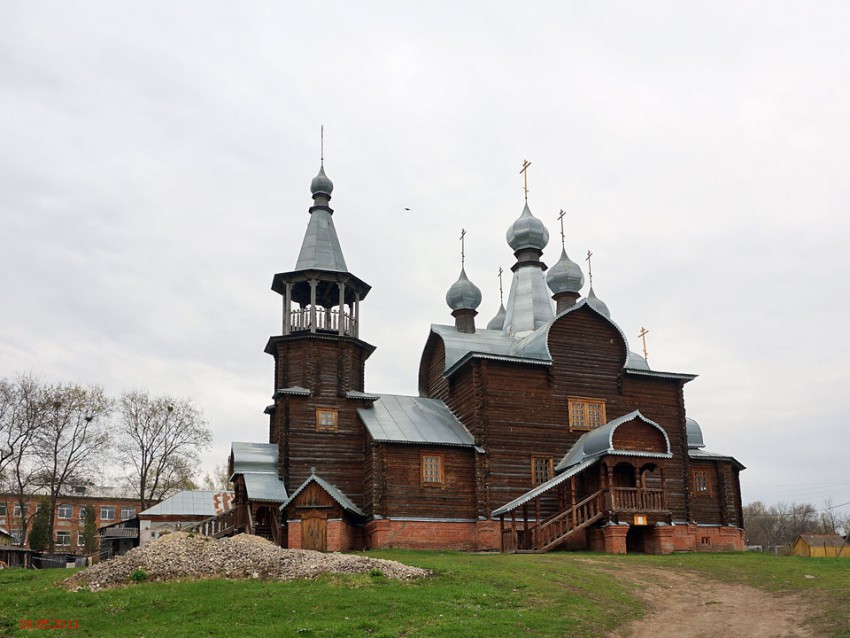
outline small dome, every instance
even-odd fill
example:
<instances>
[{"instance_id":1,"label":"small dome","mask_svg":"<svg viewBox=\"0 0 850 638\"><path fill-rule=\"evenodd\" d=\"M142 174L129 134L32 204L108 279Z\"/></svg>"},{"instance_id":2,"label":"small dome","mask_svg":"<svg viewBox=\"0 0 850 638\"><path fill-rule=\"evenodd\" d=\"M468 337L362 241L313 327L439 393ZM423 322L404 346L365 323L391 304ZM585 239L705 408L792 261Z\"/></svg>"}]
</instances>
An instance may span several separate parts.
<instances>
[{"instance_id":1,"label":"small dome","mask_svg":"<svg viewBox=\"0 0 850 638\"><path fill-rule=\"evenodd\" d=\"M581 269L578 264L569 259L564 248L557 263L548 270L547 277L547 283L551 291L555 294L569 292L578 293L584 285L584 277Z\"/></svg>"},{"instance_id":2,"label":"small dome","mask_svg":"<svg viewBox=\"0 0 850 638\"><path fill-rule=\"evenodd\" d=\"M504 327L504 323L506 315L506 309L502 303L496 315L488 322L487 327L488 330L502 330Z\"/></svg>"},{"instance_id":3,"label":"small dome","mask_svg":"<svg viewBox=\"0 0 850 638\"><path fill-rule=\"evenodd\" d=\"M453 311L463 309L468 309L475 310L481 304L482 296L480 289L468 279L464 269L462 268L459 278L450 288L446 295L446 302Z\"/></svg>"},{"instance_id":4,"label":"small dome","mask_svg":"<svg viewBox=\"0 0 850 638\"><path fill-rule=\"evenodd\" d=\"M549 235L548 231L542 222L533 216L526 201L525 206L521 215L508 229L506 233L506 239L508 244L515 252L525 248L533 248L542 251L548 243L549 239Z\"/></svg>"},{"instance_id":5,"label":"small dome","mask_svg":"<svg viewBox=\"0 0 850 638\"><path fill-rule=\"evenodd\" d=\"M592 285L586 299L588 304L595 310L610 320L610 312L606 304L596 296L592 287Z\"/></svg>"},{"instance_id":6,"label":"small dome","mask_svg":"<svg viewBox=\"0 0 850 638\"><path fill-rule=\"evenodd\" d=\"M644 357L634 352L629 351L627 359L626 367L631 369L644 370L650 370L648 363Z\"/></svg>"},{"instance_id":7,"label":"small dome","mask_svg":"<svg viewBox=\"0 0 850 638\"><path fill-rule=\"evenodd\" d=\"M686 429L688 448L691 449L697 449L705 447L701 428L697 421L689 417L686 417Z\"/></svg>"},{"instance_id":8,"label":"small dome","mask_svg":"<svg viewBox=\"0 0 850 638\"><path fill-rule=\"evenodd\" d=\"M329 199L333 190L333 183L326 175L324 171L323 165L322 165L319 172L316 177L314 177L311 183L311 192L314 198L318 195L324 195Z\"/></svg>"}]
</instances>

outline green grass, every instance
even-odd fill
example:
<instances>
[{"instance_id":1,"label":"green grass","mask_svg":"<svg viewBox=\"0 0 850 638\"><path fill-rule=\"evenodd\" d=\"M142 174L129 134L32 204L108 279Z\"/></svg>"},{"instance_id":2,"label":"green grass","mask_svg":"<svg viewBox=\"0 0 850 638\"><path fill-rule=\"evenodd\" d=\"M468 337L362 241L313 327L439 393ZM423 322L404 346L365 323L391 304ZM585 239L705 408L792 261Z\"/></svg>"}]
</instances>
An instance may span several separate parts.
<instances>
[{"instance_id":1,"label":"green grass","mask_svg":"<svg viewBox=\"0 0 850 638\"><path fill-rule=\"evenodd\" d=\"M433 577L404 584L373 574L325 577L318 580L281 583L215 580L163 584L143 582L112 591L68 593L53 583L70 574L70 570L0 571L0 636L33 635L18 628L21 619L65 619L79 622L78 631L50 630L52 636L305 636L342 637L353 636L396 637L459 636L463 638L514 636L598 636L642 614L641 605L632 597L629 585L616 579L616 567L648 565L697 571L709 577L735 580L776 591L799 591L824 610L819 635L849 636L850 601L846 596L850 575L850 561L812 560L736 554L614 557L596 554L484 555L442 552L383 551L370 554L436 570Z\"/></svg>"}]
</instances>

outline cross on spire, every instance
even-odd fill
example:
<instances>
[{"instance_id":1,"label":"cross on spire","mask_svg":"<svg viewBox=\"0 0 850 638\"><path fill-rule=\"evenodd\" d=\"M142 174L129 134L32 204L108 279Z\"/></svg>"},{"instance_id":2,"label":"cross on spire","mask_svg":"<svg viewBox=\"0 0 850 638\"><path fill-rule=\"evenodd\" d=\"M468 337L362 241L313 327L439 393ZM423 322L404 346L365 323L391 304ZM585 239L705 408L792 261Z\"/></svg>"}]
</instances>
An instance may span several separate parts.
<instances>
[{"instance_id":1,"label":"cross on spire","mask_svg":"<svg viewBox=\"0 0 850 638\"><path fill-rule=\"evenodd\" d=\"M466 231L462 227L462 231L460 236L461 246L462 269L465 263L465 239Z\"/></svg>"},{"instance_id":2,"label":"cross on spire","mask_svg":"<svg viewBox=\"0 0 850 638\"><path fill-rule=\"evenodd\" d=\"M503 304L503 293L502 278L503 270L500 266L499 268L498 275L499 280L500 300L500 304L504 305Z\"/></svg>"},{"instance_id":3,"label":"cross on spire","mask_svg":"<svg viewBox=\"0 0 850 638\"><path fill-rule=\"evenodd\" d=\"M320 162L323 167L323 145L324 147L323 140L323 125L321 125L320 132Z\"/></svg>"},{"instance_id":4,"label":"cross on spire","mask_svg":"<svg viewBox=\"0 0 850 638\"><path fill-rule=\"evenodd\" d=\"M644 359L648 359L648 354L646 344L646 336L650 331L644 327L642 327L638 336L638 337L642 339L643 347L643 351Z\"/></svg>"},{"instance_id":5,"label":"cross on spire","mask_svg":"<svg viewBox=\"0 0 850 638\"><path fill-rule=\"evenodd\" d=\"M589 250L588 249L586 259L585 259L588 263L588 272L590 285L592 288L592 271L591 258L593 253Z\"/></svg>"},{"instance_id":6,"label":"cross on spire","mask_svg":"<svg viewBox=\"0 0 850 638\"><path fill-rule=\"evenodd\" d=\"M564 224L563 219L565 215L565 211L561 208L558 217L559 222L560 220L560 228L562 244L562 249L565 248L565 241Z\"/></svg>"},{"instance_id":7,"label":"cross on spire","mask_svg":"<svg viewBox=\"0 0 850 638\"><path fill-rule=\"evenodd\" d=\"M527 169L532 163L527 160L523 160L523 166L520 172L524 177L524 191L525 201L527 202L528 197L527 176Z\"/></svg>"}]
</instances>

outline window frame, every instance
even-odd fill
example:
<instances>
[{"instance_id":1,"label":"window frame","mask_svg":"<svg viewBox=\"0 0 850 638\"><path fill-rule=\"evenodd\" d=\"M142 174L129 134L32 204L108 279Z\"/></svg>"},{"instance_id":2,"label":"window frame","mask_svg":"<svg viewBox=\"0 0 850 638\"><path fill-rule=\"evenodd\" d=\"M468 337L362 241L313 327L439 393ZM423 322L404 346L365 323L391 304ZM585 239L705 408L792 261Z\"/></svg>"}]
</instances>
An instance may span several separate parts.
<instances>
[{"instance_id":1,"label":"window frame","mask_svg":"<svg viewBox=\"0 0 850 638\"><path fill-rule=\"evenodd\" d=\"M337 408L327 407L316 407L316 430L320 432L337 432L339 428L339 411ZM323 422L323 415L331 415L331 423L329 424Z\"/></svg>"},{"instance_id":2,"label":"window frame","mask_svg":"<svg viewBox=\"0 0 850 638\"><path fill-rule=\"evenodd\" d=\"M420 451L420 482L422 487L443 487L445 484L445 471L444 456L442 452ZM426 459L432 459L436 460L436 468L431 466Z\"/></svg>"},{"instance_id":3,"label":"window frame","mask_svg":"<svg viewBox=\"0 0 850 638\"><path fill-rule=\"evenodd\" d=\"M62 520L71 520L73 517L73 505L68 503L62 503L57 506L57 519ZM66 508L70 511L67 515L63 515L63 509Z\"/></svg>"},{"instance_id":4,"label":"window frame","mask_svg":"<svg viewBox=\"0 0 850 638\"><path fill-rule=\"evenodd\" d=\"M575 396L568 396L568 422L570 431L585 432L591 431L607 423L606 410L606 403L604 399ZM591 422L590 406L600 406L599 424L594 425ZM582 407L584 424L580 426L575 422L574 415L574 408Z\"/></svg>"},{"instance_id":5,"label":"window frame","mask_svg":"<svg viewBox=\"0 0 850 638\"><path fill-rule=\"evenodd\" d=\"M554 478L554 458L552 455L542 454L531 454L531 484L535 487L544 483ZM538 481L538 462L542 462L546 464L546 478L542 481Z\"/></svg>"},{"instance_id":6,"label":"window frame","mask_svg":"<svg viewBox=\"0 0 850 638\"><path fill-rule=\"evenodd\" d=\"M4 519L7 515L8 508L7 504L5 501L1 502L0 503L0 516L4 517Z\"/></svg>"},{"instance_id":7,"label":"window frame","mask_svg":"<svg viewBox=\"0 0 850 638\"><path fill-rule=\"evenodd\" d=\"M55 547L71 547L71 532L68 530L56 530ZM60 536L67 537L67 542L64 543L60 542Z\"/></svg>"},{"instance_id":8,"label":"window frame","mask_svg":"<svg viewBox=\"0 0 850 638\"><path fill-rule=\"evenodd\" d=\"M100 520L103 521L111 520L115 520L115 505L100 505ZM105 516L106 510L111 512L110 518Z\"/></svg>"},{"instance_id":9,"label":"window frame","mask_svg":"<svg viewBox=\"0 0 850 638\"><path fill-rule=\"evenodd\" d=\"M699 469L692 469L692 484L694 496L713 496L711 476L709 469ZM700 476L704 480L700 481Z\"/></svg>"},{"instance_id":10,"label":"window frame","mask_svg":"<svg viewBox=\"0 0 850 638\"><path fill-rule=\"evenodd\" d=\"M119 520L123 521L131 519L136 516L136 508L131 506L122 506L120 512L121 510L121 515Z\"/></svg>"}]
</instances>

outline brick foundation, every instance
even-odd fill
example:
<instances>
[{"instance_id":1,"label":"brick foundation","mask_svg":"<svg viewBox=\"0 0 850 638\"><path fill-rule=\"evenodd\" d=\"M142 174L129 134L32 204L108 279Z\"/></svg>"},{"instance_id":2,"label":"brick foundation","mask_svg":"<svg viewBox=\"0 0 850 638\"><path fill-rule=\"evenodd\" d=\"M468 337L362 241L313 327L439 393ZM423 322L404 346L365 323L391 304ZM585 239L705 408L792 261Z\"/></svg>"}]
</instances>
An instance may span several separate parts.
<instances>
[{"instance_id":1,"label":"brick foundation","mask_svg":"<svg viewBox=\"0 0 850 638\"><path fill-rule=\"evenodd\" d=\"M472 551L497 551L501 548L499 523L495 521L461 522L413 521L386 519L371 520L363 530L366 547L373 549L383 548L433 549Z\"/></svg>"}]
</instances>

